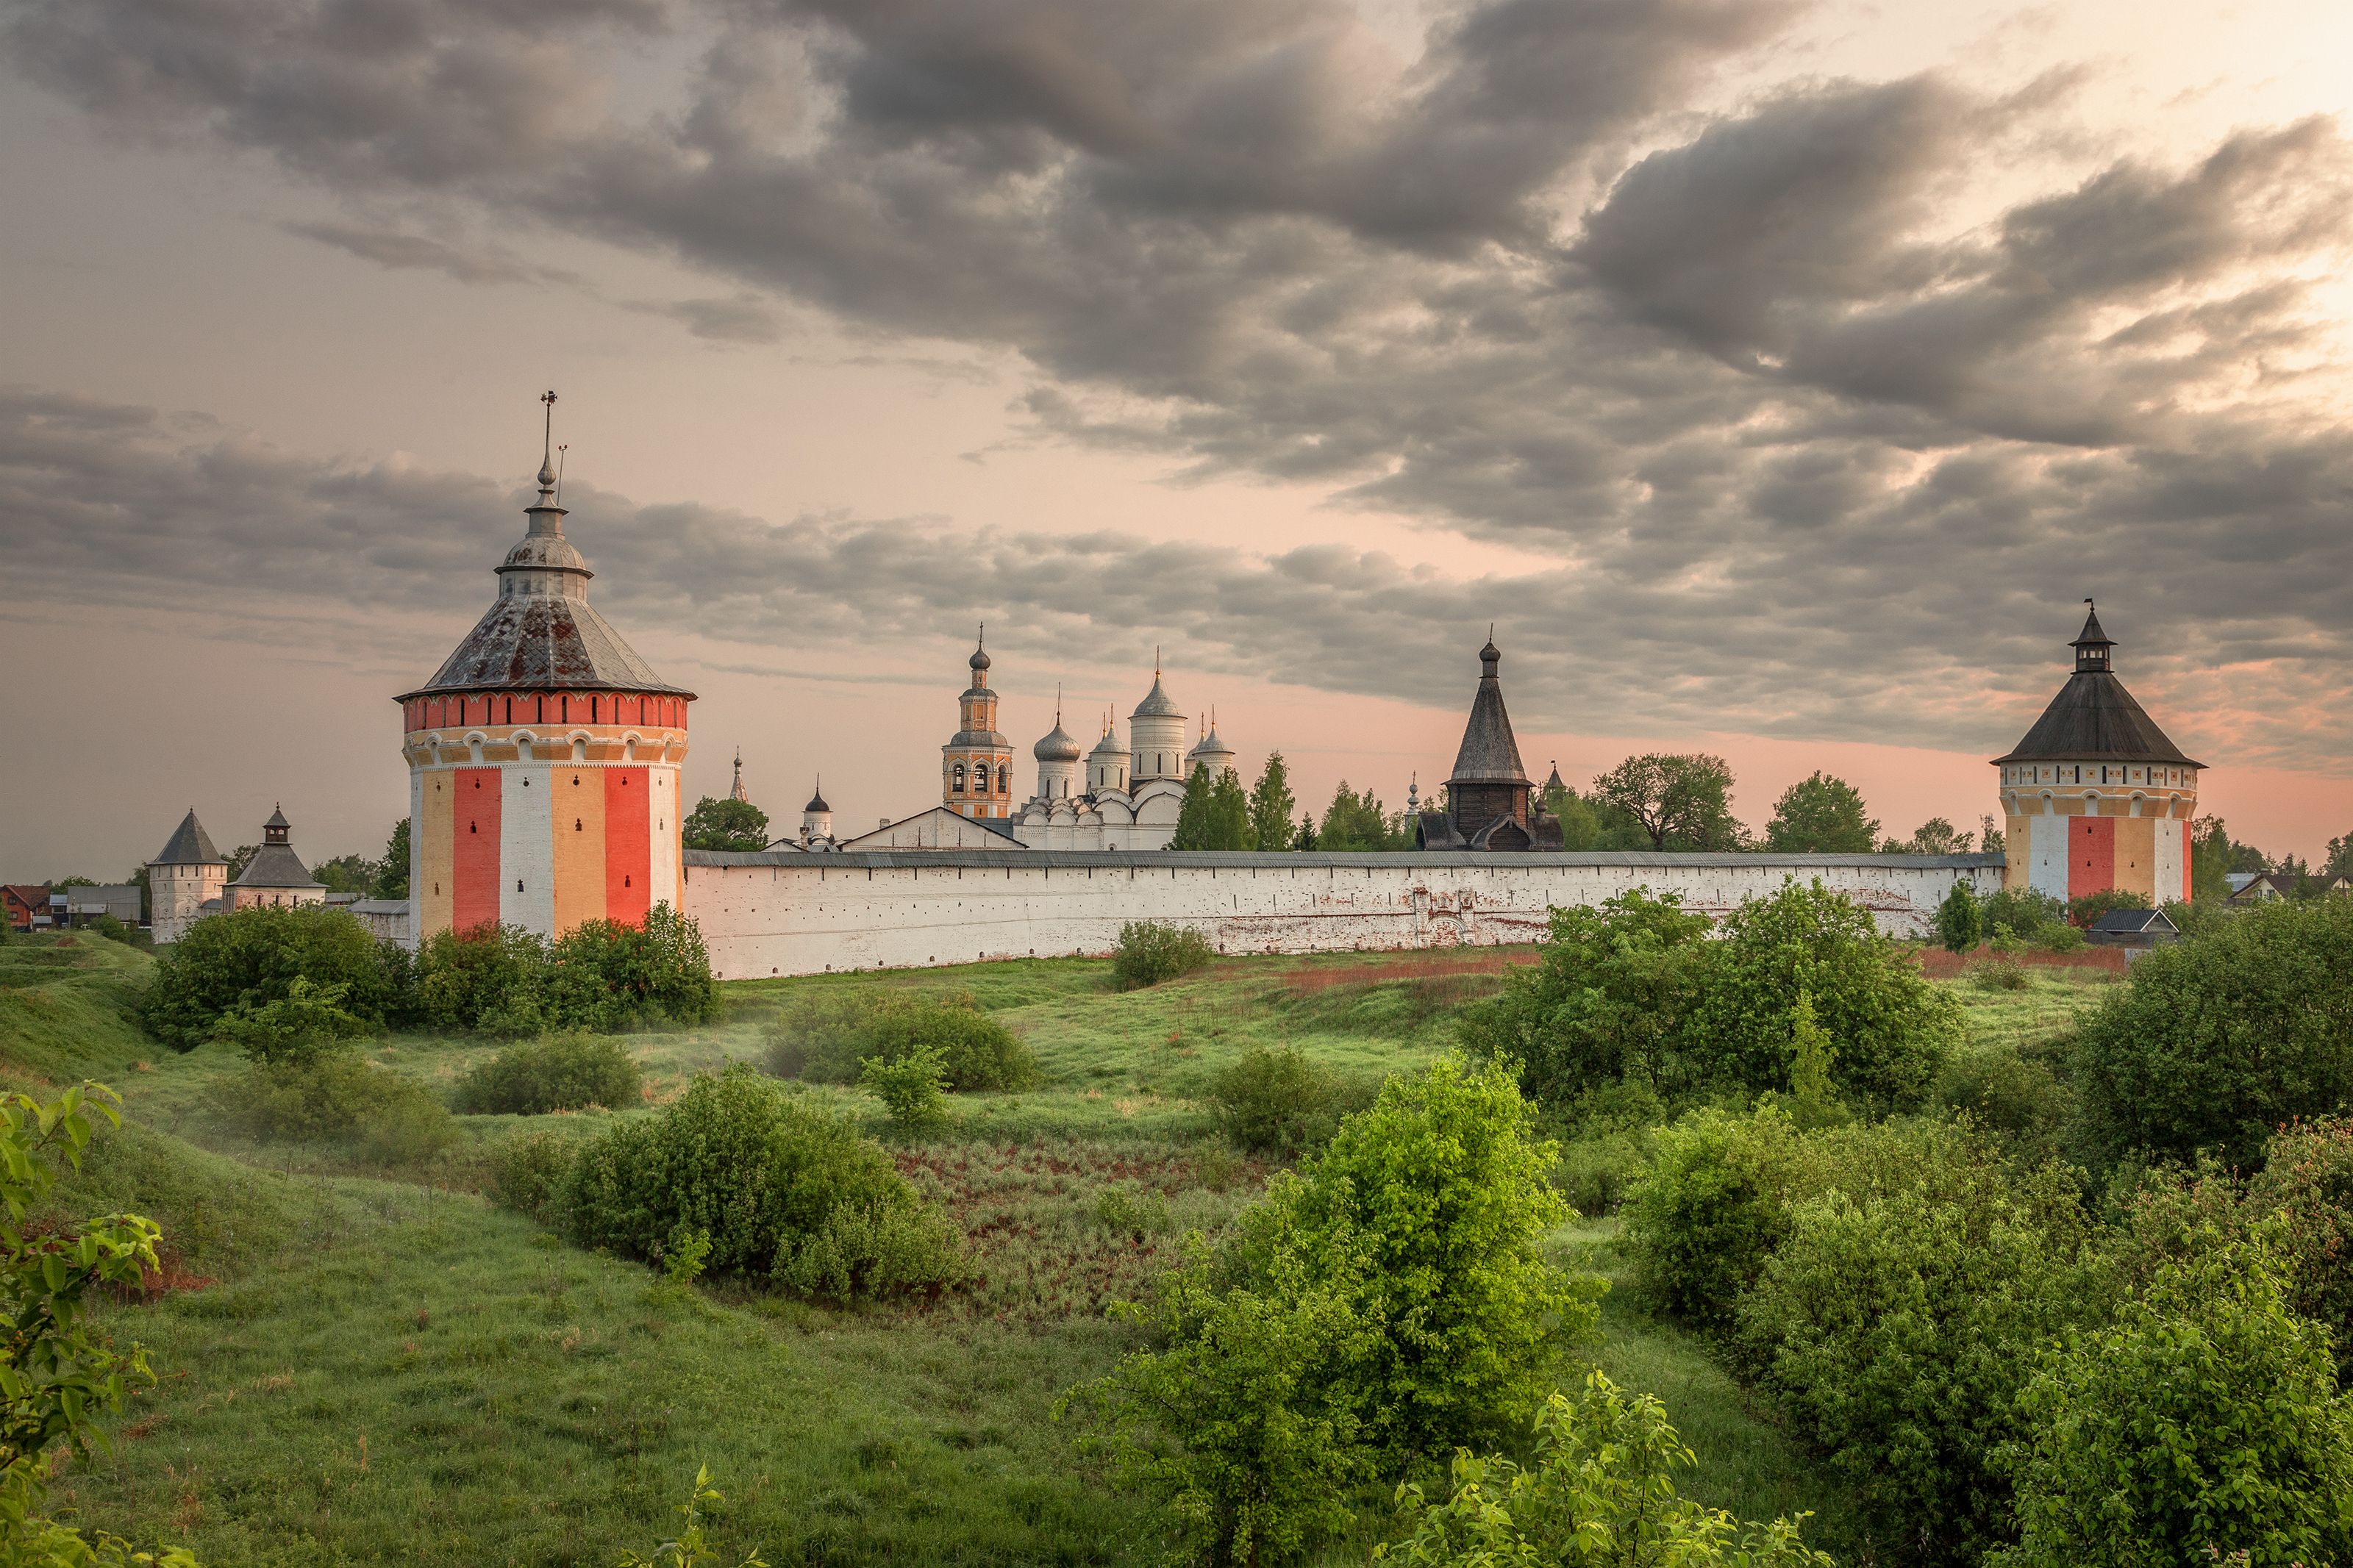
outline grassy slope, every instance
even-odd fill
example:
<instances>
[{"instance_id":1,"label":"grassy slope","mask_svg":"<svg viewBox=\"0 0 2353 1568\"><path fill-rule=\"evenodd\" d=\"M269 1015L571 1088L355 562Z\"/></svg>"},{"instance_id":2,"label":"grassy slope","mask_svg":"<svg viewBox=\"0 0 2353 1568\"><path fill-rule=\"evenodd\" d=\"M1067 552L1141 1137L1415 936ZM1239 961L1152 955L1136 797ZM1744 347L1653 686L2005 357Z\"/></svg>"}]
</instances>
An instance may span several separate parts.
<instances>
[{"instance_id":1,"label":"grassy slope","mask_svg":"<svg viewBox=\"0 0 2353 1568\"><path fill-rule=\"evenodd\" d=\"M599 1562L658 1538L693 1466L708 1461L730 1498L723 1533L777 1561L971 1563L1125 1560L1133 1512L1081 1468L1049 1411L1061 1389L1108 1366L1127 1341L1099 1315L1103 1300L1139 1290L1182 1225L1215 1226L1250 1196L1267 1169L1219 1152L1200 1096L1213 1073L1250 1044L1291 1041L1368 1083L1442 1049L1450 1007L1495 981L1370 957L1237 961L1147 993L1113 994L1099 963L1040 961L891 977L887 983L970 991L1032 1043L1049 1080L1039 1091L966 1100L955 1127L904 1162L965 1225L983 1282L948 1310L836 1312L723 1289L679 1294L637 1268L569 1249L466 1193L312 1169L213 1137L203 1108L239 1066L211 1052L156 1053L120 1016L147 958L102 944L88 966L0 992L0 1049L19 1077L114 1076L128 1093L135 1124L77 1187L88 1208L136 1204L159 1214L197 1272L224 1281L122 1311L117 1329L148 1342L165 1381L124 1416L118 1449L66 1483L90 1520L148 1539L185 1540L219 1563ZM1701 1458L1692 1493L1751 1517L1813 1509L1836 1540L1835 1492L1752 1415L1699 1346L1619 1290L1606 1306L1602 1366L1627 1386L1659 1393ZM757 1056L778 1004L798 987L875 982L831 977L730 985L726 1018L710 1028L628 1037L660 1096L702 1067ZM1968 992L1973 1036L1991 1041L2047 1030L2075 997ZM375 1047L387 1066L442 1083L494 1047L406 1037ZM1564 1257L1617 1276L1606 1221L1556 1237ZM1115 1189L1143 1222L1107 1223L1101 1204ZM480 1140L503 1135L512 1119L464 1119Z\"/></svg>"}]
</instances>

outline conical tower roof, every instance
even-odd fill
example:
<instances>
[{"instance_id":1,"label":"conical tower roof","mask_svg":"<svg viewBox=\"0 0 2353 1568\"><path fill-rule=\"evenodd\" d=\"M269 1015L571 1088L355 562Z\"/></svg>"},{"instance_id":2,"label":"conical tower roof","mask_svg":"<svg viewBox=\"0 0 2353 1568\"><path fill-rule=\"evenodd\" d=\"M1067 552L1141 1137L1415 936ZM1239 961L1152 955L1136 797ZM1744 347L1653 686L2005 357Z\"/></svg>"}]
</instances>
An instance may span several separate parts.
<instances>
[{"instance_id":1,"label":"conical tower roof","mask_svg":"<svg viewBox=\"0 0 2353 1568\"><path fill-rule=\"evenodd\" d=\"M528 531L495 571L500 579L499 596L428 682L403 698L451 690L557 690L587 689L694 696L663 681L586 600L586 583L593 574L578 551L565 536L563 522L568 512L554 502L555 470L545 459L538 476L539 500L526 510Z\"/></svg>"},{"instance_id":2,"label":"conical tower roof","mask_svg":"<svg viewBox=\"0 0 2353 1568\"><path fill-rule=\"evenodd\" d=\"M1172 717L1181 720L1186 716L1176 706L1166 691L1159 673L1156 668L1153 687L1145 698L1134 711L1131 718L1160 718Z\"/></svg>"},{"instance_id":3,"label":"conical tower roof","mask_svg":"<svg viewBox=\"0 0 2353 1568\"><path fill-rule=\"evenodd\" d=\"M2041 761L2150 763L2200 768L2206 766L2184 755L2117 679L2111 664L2114 643L2100 626L2094 608L2089 613L2082 634L2070 645L2075 651L2075 671L2014 750L1994 760L1994 765Z\"/></svg>"},{"instance_id":4,"label":"conical tower roof","mask_svg":"<svg viewBox=\"0 0 2353 1568\"><path fill-rule=\"evenodd\" d=\"M162 851L149 864L159 865L198 864L226 864L226 858L219 853L191 807Z\"/></svg>"},{"instance_id":5,"label":"conical tower roof","mask_svg":"<svg viewBox=\"0 0 2353 1568\"><path fill-rule=\"evenodd\" d=\"M1450 783L1528 783L1501 691L1498 670L1501 655L1491 638L1480 652L1483 668L1458 756Z\"/></svg>"},{"instance_id":6,"label":"conical tower roof","mask_svg":"<svg viewBox=\"0 0 2353 1568\"><path fill-rule=\"evenodd\" d=\"M1090 753L1091 758L1116 758L1126 755L1126 748L1119 740L1115 724L1107 721L1103 735Z\"/></svg>"}]
</instances>

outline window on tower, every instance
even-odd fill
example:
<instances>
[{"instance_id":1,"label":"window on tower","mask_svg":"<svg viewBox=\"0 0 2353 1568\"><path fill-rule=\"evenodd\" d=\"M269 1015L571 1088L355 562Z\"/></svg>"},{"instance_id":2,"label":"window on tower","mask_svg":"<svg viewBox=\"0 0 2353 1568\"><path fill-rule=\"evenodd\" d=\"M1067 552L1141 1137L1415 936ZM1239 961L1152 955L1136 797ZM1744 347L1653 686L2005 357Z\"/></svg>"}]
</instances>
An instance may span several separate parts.
<instances>
[{"instance_id":1,"label":"window on tower","mask_svg":"<svg viewBox=\"0 0 2353 1568\"><path fill-rule=\"evenodd\" d=\"M958 763L954 765L952 773L952 793L965 793L966 768L964 763Z\"/></svg>"}]
</instances>

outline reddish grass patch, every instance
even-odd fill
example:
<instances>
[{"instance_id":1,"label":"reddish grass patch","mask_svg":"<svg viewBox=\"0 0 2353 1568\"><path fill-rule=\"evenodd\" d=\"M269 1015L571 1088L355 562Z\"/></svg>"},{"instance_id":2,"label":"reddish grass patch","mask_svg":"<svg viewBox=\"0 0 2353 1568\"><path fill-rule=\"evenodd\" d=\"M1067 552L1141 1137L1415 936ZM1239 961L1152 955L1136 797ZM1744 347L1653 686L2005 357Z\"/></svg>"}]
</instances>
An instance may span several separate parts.
<instances>
[{"instance_id":1,"label":"reddish grass patch","mask_svg":"<svg viewBox=\"0 0 2353 1568\"><path fill-rule=\"evenodd\" d=\"M1306 995L1341 986L1362 986L1399 982L1420 982L1466 976L1502 976L1537 962L1533 953L1495 951L1482 953L1432 957L1419 952L1387 961L1303 969L1284 977L1284 984L1296 995Z\"/></svg>"}]
</instances>

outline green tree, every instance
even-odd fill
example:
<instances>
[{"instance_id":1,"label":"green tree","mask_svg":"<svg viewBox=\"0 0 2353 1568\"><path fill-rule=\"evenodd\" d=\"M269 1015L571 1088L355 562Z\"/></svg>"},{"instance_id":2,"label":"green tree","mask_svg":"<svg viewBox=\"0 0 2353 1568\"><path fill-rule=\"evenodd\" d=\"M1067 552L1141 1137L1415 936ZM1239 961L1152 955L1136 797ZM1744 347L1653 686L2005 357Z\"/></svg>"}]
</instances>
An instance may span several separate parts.
<instances>
[{"instance_id":1,"label":"green tree","mask_svg":"<svg viewBox=\"0 0 2353 1568\"><path fill-rule=\"evenodd\" d=\"M1629 757L1593 782L1595 801L1622 812L1640 826L1654 850L1734 851L1742 847L1746 834L1728 805L1734 778L1728 763L1713 755L1653 753Z\"/></svg>"},{"instance_id":2,"label":"green tree","mask_svg":"<svg viewBox=\"0 0 2353 1568\"><path fill-rule=\"evenodd\" d=\"M1251 788L1249 802L1250 847L1269 851L1282 851L1295 847L1291 816L1298 805L1289 784L1287 765L1280 751L1271 752L1259 779Z\"/></svg>"},{"instance_id":3,"label":"green tree","mask_svg":"<svg viewBox=\"0 0 2353 1568\"><path fill-rule=\"evenodd\" d=\"M2208 816L2196 818L2191 825L2191 882L2193 897L2200 900L2219 901L2230 896L2229 875L2259 873L2274 868L2272 861L2260 848L2234 840L2221 817Z\"/></svg>"},{"instance_id":4,"label":"green tree","mask_svg":"<svg viewBox=\"0 0 2353 1568\"><path fill-rule=\"evenodd\" d=\"M1947 819L1937 816L1922 824L1909 838L1901 840L1891 839L1881 846L1882 852L1891 854L1950 855L1972 853L1976 837L1972 832L1958 830Z\"/></svg>"},{"instance_id":5,"label":"green tree","mask_svg":"<svg viewBox=\"0 0 2353 1568\"><path fill-rule=\"evenodd\" d=\"M256 844L238 845L227 857L226 879L230 882L235 882L249 866L254 858L258 855L260 846Z\"/></svg>"},{"instance_id":6,"label":"green tree","mask_svg":"<svg viewBox=\"0 0 2353 1568\"><path fill-rule=\"evenodd\" d=\"M2149 1564L2217 1561L2265 1568L2353 1561L2353 1404L2337 1390L2327 1331L2287 1310L2273 1259L2256 1247L2211 1240L2163 1268L2145 1297L2128 1303L2109 1326L2076 1334L2026 1390L2027 1442L2016 1470L2018 1546L1994 1560L2007 1568L2140 1568Z\"/></svg>"},{"instance_id":7,"label":"green tree","mask_svg":"<svg viewBox=\"0 0 2353 1568\"><path fill-rule=\"evenodd\" d=\"M2353 832L2328 840L2325 858L2319 873L2325 877L2353 877Z\"/></svg>"},{"instance_id":8,"label":"green tree","mask_svg":"<svg viewBox=\"0 0 2353 1568\"><path fill-rule=\"evenodd\" d=\"M0 1563L33 1568L147 1564L195 1568L195 1558L179 1549L151 1556L110 1535L86 1539L76 1530L39 1515L47 1490L48 1450L59 1445L85 1459L98 1433L97 1417L120 1407L133 1386L153 1382L143 1348L119 1349L90 1321L100 1290L136 1289L159 1265L160 1228L142 1215L115 1213L65 1228L26 1225L68 1170L78 1170L98 1126L120 1126L115 1097L101 1085L86 1084L47 1104L17 1092L0 1096L0 1198L9 1214L0 1231L0 1307L10 1331L0 1347Z\"/></svg>"},{"instance_id":9,"label":"green tree","mask_svg":"<svg viewBox=\"0 0 2353 1568\"><path fill-rule=\"evenodd\" d=\"M1689 1035L1713 958L1708 919L1683 910L1678 893L1658 896L1636 887L1600 904L1552 909L1537 963L1512 973L1501 994L1467 1010L1459 1027L1465 1044L1482 1057L1515 1063L1524 1091L1547 1104L1563 1105L1596 1089L1633 1077L1663 1095L1688 1089L1694 1076Z\"/></svg>"},{"instance_id":10,"label":"green tree","mask_svg":"<svg viewBox=\"0 0 2353 1568\"><path fill-rule=\"evenodd\" d=\"M370 896L381 868L378 862L353 853L322 861L311 868L313 879L332 891L358 898Z\"/></svg>"},{"instance_id":11,"label":"green tree","mask_svg":"<svg viewBox=\"0 0 2353 1568\"><path fill-rule=\"evenodd\" d=\"M2268 902L2238 913L2211 933L2146 952L2079 1022L2068 1049L2088 1149L2112 1163L2139 1154L2188 1162L2204 1149L2243 1169L2260 1165L2271 1130L2295 1120L2333 1114L2353 1101L2353 900Z\"/></svg>"},{"instance_id":12,"label":"green tree","mask_svg":"<svg viewBox=\"0 0 2353 1568\"><path fill-rule=\"evenodd\" d=\"M682 825L685 847L714 851L754 852L765 848L768 841L768 816L748 802L702 796Z\"/></svg>"},{"instance_id":13,"label":"green tree","mask_svg":"<svg viewBox=\"0 0 2353 1568\"><path fill-rule=\"evenodd\" d=\"M1922 976L1894 942L1880 932L1870 911L1816 880L1801 885L1791 879L1769 898L1748 900L1725 918L1693 1027L1692 1039L1712 1055L1713 1076L1749 1089L1788 1089L1789 1044L1799 994L1808 994L1837 1051L1837 1080L1843 1093L1883 1107L1916 1105L1925 1096L1959 1029L1957 1006L1947 994Z\"/></svg>"},{"instance_id":14,"label":"green tree","mask_svg":"<svg viewBox=\"0 0 2353 1568\"><path fill-rule=\"evenodd\" d=\"M1409 847L1409 840L1400 820L1386 814L1382 803L1368 788L1359 795L1343 779L1317 829L1315 847L1327 852L1389 851Z\"/></svg>"},{"instance_id":15,"label":"green tree","mask_svg":"<svg viewBox=\"0 0 2353 1568\"><path fill-rule=\"evenodd\" d=\"M342 1042L371 1032L367 1022L342 1006L352 987L346 981L315 985L307 975L297 975L283 996L264 1002L244 1002L227 1010L214 1026L213 1037L237 1046L248 1059L260 1063L308 1065Z\"/></svg>"},{"instance_id":16,"label":"green tree","mask_svg":"<svg viewBox=\"0 0 2353 1568\"><path fill-rule=\"evenodd\" d=\"M370 897L384 900L404 900L408 897L411 857L411 819L404 817L396 824L387 841L383 857L377 863L375 878L370 891Z\"/></svg>"},{"instance_id":17,"label":"green tree","mask_svg":"<svg viewBox=\"0 0 2353 1568\"><path fill-rule=\"evenodd\" d=\"M1312 813L1303 813L1292 846L1293 849L1299 852L1313 852L1320 847L1320 839L1316 827L1315 820Z\"/></svg>"},{"instance_id":18,"label":"green tree","mask_svg":"<svg viewBox=\"0 0 2353 1568\"><path fill-rule=\"evenodd\" d=\"M1880 822L1868 816L1861 792L1841 779L1819 772L1791 784L1780 796L1766 829L1763 847L1776 853L1873 853L1877 838Z\"/></svg>"},{"instance_id":19,"label":"green tree","mask_svg":"<svg viewBox=\"0 0 2353 1568\"><path fill-rule=\"evenodd\" d=\"M1210 778L1205 764L1196 764L1187 784L1176 827L1167 847L1179 850L1240 850L1249 847L1252 829L1250 797L1244 793L1237 774L1231 769L1222 769L1215 779Z\"/></svg>"},{"instance_id":20,"label":"green tree","mask_svg":"<svg viewBox=\"0 0 2353 1568\"><path fill-rule=\"evenodd\" d=\"M1802 1544L1800 1518L1752 1525L1677 1495L1674 1474L1697 1463L1654 1395L1628 1396L1596 1369L1575 1401L1556 1392L1535 1417L1534 1463L1526 1468L1504 1457L1459 1454L1452 1464L1451 1496L1432 1504L1417 1483L1401 1487L1398 1500L1410 1533L1375 1550L1375 1561L1413 1568L1831 1568L1831 1558Z\"/></svg>"},{"instance_id":21,"label":"green tree","mask_svg":"<svg viewBox=\"0 0 2353 1568\"><path fill-rule=\"evenodd\" d=\"M1983 910L1973 890L1966 881L1957 879L1952 889L1939 906L1936 917L1936 931L1941 945L1956 953L1967 952L1974 948L1985 938Z\"/></svg>"},{"instance_id":22,"label":"green tree","mask_svg":"<svg viewBox=\"0 0 2353 1568\"><path fill-rule=\"evenodd\" d=\"M165 1044L185 1051L206 1041L222 1018L241 1008L252 1010L288 997L299 978L321 988L343 986L336 1006L375 1026L390 1022L409 1005L404 992L406 957L396 947L378 942L343 910L308 905L248 907L199 921L163 955L141 1006L142 1022Z\"/></svg>"}]
</instances>

